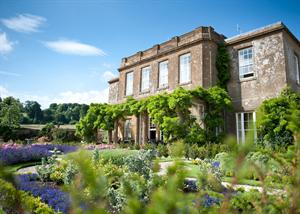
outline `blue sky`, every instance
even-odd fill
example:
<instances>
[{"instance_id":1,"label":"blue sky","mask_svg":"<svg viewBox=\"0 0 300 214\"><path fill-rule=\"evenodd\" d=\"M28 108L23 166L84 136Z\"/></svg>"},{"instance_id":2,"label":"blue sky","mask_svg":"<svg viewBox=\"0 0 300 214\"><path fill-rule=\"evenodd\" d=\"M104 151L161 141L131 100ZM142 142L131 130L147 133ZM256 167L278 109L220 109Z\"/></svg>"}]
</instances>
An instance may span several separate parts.
<instances>
[{"instance_id":1,"label":"blue sky","mask_svg":"<svg viewBox=\"0 0 300 214\"><path fill-rule=\"evenodd\" d=\"M107 80L118 75L117 69L123 57L130 55L176 36L192 30L200 26L213 26L216 31L228 37L237 35L237 23L243 32L279 21L283 21L296 36L300 39L300 1L261 0L243 1L200 0L196 1L188 0L144 1L114 0L110 1L82 0L56 1L0 0L0 96L4 97L11 95L17 97L23 102L27 100L36 100L41 103L44 108L53 102L78 102L82 103L99 102L105 102L107 98L108 87Z\"/></svg>"}]
</instances>

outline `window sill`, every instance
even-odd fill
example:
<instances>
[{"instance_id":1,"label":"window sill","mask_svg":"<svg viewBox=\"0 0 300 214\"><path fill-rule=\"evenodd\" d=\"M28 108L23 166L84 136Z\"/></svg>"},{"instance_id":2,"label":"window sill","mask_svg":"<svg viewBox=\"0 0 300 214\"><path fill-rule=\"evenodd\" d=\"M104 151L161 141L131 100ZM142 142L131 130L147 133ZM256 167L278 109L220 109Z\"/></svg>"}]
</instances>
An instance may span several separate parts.
<instances>
[{"instance_id":1,"label":"window sill","mask_svg":"<svg viewBox=\"0 0 300 214\"><path fill-rule=\"evenodd\" d=\"M188 81L190 82L179 83L179 87L180 86L188 85L192 83L192 81Z\"/></svg>"},{"instance_id":2,"label":"window sill","mask_svg":"<svg viewBox=\"0 0 300 214\"><path fill-rule=\"evenodd\" d=\"M169 88L169 86L163 86L165 87L161 87L157 88L157 91L160 91L165 90Z\"/></svg>"},{"instance_id":3,"label":"window sill","mask_svg":"<svg viewBox=\"0 0 300 214\"><path fill-rule=\"evenodd\" d=\"M124 98L127 98L133 96L133 94L129 94L131 95L124 95Z\"/></svg>"},{"instance_id":4,"label":"window sill","mask_svg":"<svg viewBox=\"0 0 300 214\"><path fill-rule=\"evenodd\" d=\"M251 77L250 77L239 79L238 83L239 81L239 83L244 82L250 81L257 80L257 77L255 76Z\"/></svg>"},{"instance_id":5,"label":"window sill","mask_svg":"<svg viewBox=\"0 0 300 214\"><path fill-rule=\"evenodd\" d=\"M147 90L139 92L140 95L150 93L150 90Z\"/></svg>"}]
</instances>

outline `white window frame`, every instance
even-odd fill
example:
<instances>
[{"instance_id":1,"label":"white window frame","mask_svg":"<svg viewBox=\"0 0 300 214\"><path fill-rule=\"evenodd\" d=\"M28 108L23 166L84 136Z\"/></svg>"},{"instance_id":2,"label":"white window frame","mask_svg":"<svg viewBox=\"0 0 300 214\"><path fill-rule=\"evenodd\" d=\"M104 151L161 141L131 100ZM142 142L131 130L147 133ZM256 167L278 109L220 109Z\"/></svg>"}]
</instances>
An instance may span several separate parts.
<instances>
[{"instance_id":1,"label":"white window frame","mask_svg":"<svg viewBox=\"0 0 300 214\"><path fill-rule=\"evenodd\" d=\"M191 53L187 53L179 56L179 83L182 84L188 83L191 82Z\"/></svg>"},{"instance_id":2,"label":"white window frame","mask_svg":"<svg viewBox=\"0 0 300 214\"><path fill-rule=\"evenodd\" d=\"M169 64L168 60L166 60L161 62L160 61L158 68L159 66L159 76L158 80L159 82L158 86L159 88L163 88L168 87L168 75L169 71L168 66L169 68Z\"/></svg>"},{"instance_id":3,"label":"white window frame","mask_svg":"<svg viewBox=\"0 0 300 214\"><path fill-rule=\"evenodd\" d=\"M294 55L294 63L295 69L294 67L296 74L296 78L297 84L300 84L300 72L299 68L300 70L299 65L299 58L297 54L295 52Z\"/></svg>"},{"instance_id":4,"label":"white window frame","mask_svg":"<svg viewBox=\"0 0 300 214\"><path fill-rule=\"evenodd\" d=\"M133 73L133 71L126 73L126 82L125 95L128 96L133 95L133 76L134 78ZM131 77L131 82L129 82L129 78Z\"/></svg>"},{"instance_id":5,"label":"white window frame","mask_svg":"<svg viewBox=\"0 0 300 214\"><path fill-rule=\"evenodd\" d=\"M255 76L254 69L253 71L254 63L254 52L253 47L246 47L248 48L240 49L238 52L239 73L239 78L242 79L250 78ZM251 57L251 58L248 57L252 56ZM247 70L247 72L244 71Z\"/></svg>"},{"instance_id":6,"label":"white window frame","mask_svg":"<svg viewBox=\"0 0 300 214\"><path fill-rule=\"evenodd\" d=\"M131 123L131 119L127 119L126 121L125 119L124 128L124 140L128 140L132 139L131 130L132 125Z\"/></svg>"},{"instance_id":7,"label":"white window frame","mask_svg":"<svg viewBox=\"0 0 300 214\"><path fill-rule=\"evenodd\" d=\"M246 131L244 125L244 115L250 113L252 113L253 127L254 134L254 138L255 140L257 135L256 130L256 113L255 111L253 112L242 112L236 113L236 125L237 141L239 144L243 144L245 143L246 135L245 136ZM241 123L240 121L241 127L239 127L239 126L239 115L241 115ZM239 136L240 134L239 130L240 131L241 129L241 135L243 136ZM241 142L240 140L241 138ZM249 131L249 128L248 129Z\"/></svg>"},{"instance_id":8,"label":"white window frame","mask_svg":"<svg viewBox=\"0 0 300 214\"><path fill-rule=\"evenodd\" d=\"M141 90L139 91L144 92L149 91L150 87L150 73L151 71L150 66L148 66L141 69Z\"/></svg>"}]
</instances>

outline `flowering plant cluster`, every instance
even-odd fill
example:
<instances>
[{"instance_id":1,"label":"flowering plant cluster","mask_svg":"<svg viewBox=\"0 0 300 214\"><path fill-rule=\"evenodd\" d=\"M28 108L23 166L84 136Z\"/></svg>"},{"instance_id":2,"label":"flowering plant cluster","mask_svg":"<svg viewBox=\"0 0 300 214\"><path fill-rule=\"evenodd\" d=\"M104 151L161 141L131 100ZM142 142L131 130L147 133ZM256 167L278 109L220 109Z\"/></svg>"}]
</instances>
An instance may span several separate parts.
<instances>
[{"instance_id":1,"label":"flowering plant cluster","mask_svg":"<svg viewBox=\"0 0 300 214\"><path fill-rule=\"evenodd\" d=\"M55 148L60 151L64 153L72 152L77 150L76 146L65 145L49 144L34 144L25 146L21 145L13 144L0 144L0 163L5 164L3 165L8 165L25 162L33 161L37 161L41 160L42 157L47 157L52 155L51 150L54 150Z\"/></svg>"},{"instance_id":2,"label":"flowering plant cluster","mask_svg":"<svg viewBox=\"0 0 300 214\"><path fill-rule=\"evenodd\" d=\"M57 212L67 213L70 208L70 199L68 194L64 192L63 192L56 186L50 183L42 183L37 181L38 175L36 174L21 174L17 176L16 175L17 185L18 183L17 188L24 191L29 192L35 197L40 197L41 201L42 201L47 204L51 207Z\"/></svg>"}]
</instances>

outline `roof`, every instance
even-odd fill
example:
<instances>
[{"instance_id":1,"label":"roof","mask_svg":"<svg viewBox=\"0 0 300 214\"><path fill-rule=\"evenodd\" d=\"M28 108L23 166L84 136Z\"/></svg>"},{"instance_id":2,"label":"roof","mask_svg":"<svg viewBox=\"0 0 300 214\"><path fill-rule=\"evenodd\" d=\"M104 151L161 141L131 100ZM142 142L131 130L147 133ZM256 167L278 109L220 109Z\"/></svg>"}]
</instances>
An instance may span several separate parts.
<instances>
[{"instance_id":1,"label":"roof","mask_svg":"<svg viewBox=\"0 0 300 214\"><path fill-rule=\"evenodd\" d=\"M119 81L119 77L118 77L111 79L107 82L110 84L114 83L115 82Z\"/></svg>"},{"instance_id":2,"label":"roof","mask_svg":"<svg viewBox=\"0 0 300 214\"><path fill-rule=\"evenodd\" d=\"M270 33L282 30L285 30L300 46L300 42L299 41L283 23L283 22L280 21L273 24L268 25L263 27L252 30L238 35L225 39L225 42L229 45L245 41L246 40L253 38Z\"/></svg>"}]
</instances>

